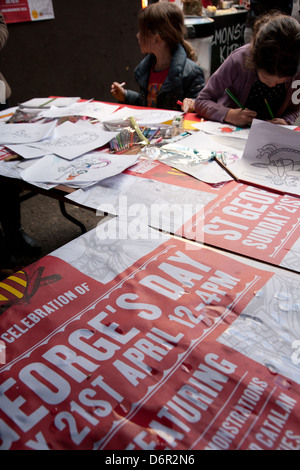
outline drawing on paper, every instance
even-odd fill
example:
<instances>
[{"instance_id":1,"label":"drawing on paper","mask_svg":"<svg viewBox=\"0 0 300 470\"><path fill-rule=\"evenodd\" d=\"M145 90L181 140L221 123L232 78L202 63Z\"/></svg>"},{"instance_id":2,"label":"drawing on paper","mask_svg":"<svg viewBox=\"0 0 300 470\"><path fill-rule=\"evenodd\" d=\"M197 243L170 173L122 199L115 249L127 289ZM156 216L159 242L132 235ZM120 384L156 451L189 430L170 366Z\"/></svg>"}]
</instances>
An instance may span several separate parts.
<instances>
[{"instance_id":1,"label":"drawing on paper","mask_svg":"<svg viewBox=\"0 0 300 470\"><path fill-rule=\"evenodd\" d=\"M99 136L96 132L82 131L84 132L80 132L77 134L69 135L65 135L56 139L52 140L53 141L49 140L46 144L50 147L62 147L62 148L78 146L82 145L86 145L96 141L99 137Z\"/></svg>"},{"instance_id":2,"label":"drawing on paper","mask_svg":"<svg viewBox=\"0 0 300 470\"><path fill-rule=\"evenodd\" d=\"M243 131L243 128L231 126L223 126L225 127L221 127L217 128L220 129L221 133L229 134L232 133L236 132Z\"/></svg>"},{"instance_id":3,"label":"drawing on paper","mask_svg":"<svg viewBox=\"0 0 300 470\"><path fill-rule=\"evenodd\" d=\"M6 125L4 130L7 136L6 139L8 144L10 141L15 142L26 142L30 141L32 142L40 140L41 136L39 129L35 131L31 128L29 133L29 129L27 126L26 128L19 126L19 127L12 125L7 130Z\"/></svg>"},{"instance_id":4,"label":"drawing on paper","mask_svg":"<svg viewBox=\"0 0 300 470\"><path fill-rule=\"evenodd\" d=\"M61 173L61 177L65 177L69 181L75 180L79 176L86 173L91 170L97 170L105 167L111 164L111 161L108 159L91 158L83 160L77 163L73 163L69 165L58 168L58 172Z\"/></svg>"},{"instance_id":5,"label":"drawing on paper","mask_svg":"<svg viewBox=\"0 0 300 470\"><path fill-rule=\"evenodd\" d=\"M251 301L240 315L218 339L219 342L264 365L271 371L276 379L286 380L290 379L299 384L300 380L300 368L291 360L293 353L293 343L300 338L300 319L299 315L300 303L299 291L296 280L275 273L270 280L260 291L256 292ZM268 295L271 291L274 295Z\"/></svg>"},{"instance_id":6,"label":"drawing on paper","mask_svg":"<svg viewBox=\"0 0 300 470\"><path fill-rule=\"evenodd\" d=\"M255 167L267 169L270 173L267 177L275 184L279 186L285 184L288 186L296 186L300 180L300 150L289 148L278 147L273 144L266 144L261 148L256 150L259 152L256 156L257 159L262 159L265 161L250 163L250 164Z\"/></svg>"}]
</instances>

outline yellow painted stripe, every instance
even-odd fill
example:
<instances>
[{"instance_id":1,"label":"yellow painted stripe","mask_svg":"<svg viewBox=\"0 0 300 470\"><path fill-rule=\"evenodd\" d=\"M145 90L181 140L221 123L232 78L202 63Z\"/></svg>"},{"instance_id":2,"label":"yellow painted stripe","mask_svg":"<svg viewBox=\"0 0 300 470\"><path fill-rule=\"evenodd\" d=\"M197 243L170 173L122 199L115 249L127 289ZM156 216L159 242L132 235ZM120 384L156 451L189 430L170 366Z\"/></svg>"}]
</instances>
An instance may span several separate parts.
<instances>
[{"instance_id":1,"label":"yellow painted stripe","mask_svg":"<svg viewBox=\"0 0 300 470\"><path fill-rule=\"evenodd\" d=\"M14 296L18 298L22 298L23 296L23 294L12 287L2 282L0 282L0 288L2 288L7 291L14 295Z\"/></svg>"},{"instance_id":2,"label":"yellow painted stripe","mask_svg":"<svg viewBox=\"0 0 300 470\"><path fill-rule=\"evenodd\" d=\"M8 279L9 279L25 287L26 287L27 283L25 280L15 276L9 276Z\"/></svg>"},{"instance_id":3,"label":"yellow painted stripe","mask_svg":"<svg viewBox=\"0 0 300 470\"><path fill-rule=\"evenodd\" d=\"M2 295L0 295L0 301L8 301L8 299Z\"/></svg>"}]
</instances>

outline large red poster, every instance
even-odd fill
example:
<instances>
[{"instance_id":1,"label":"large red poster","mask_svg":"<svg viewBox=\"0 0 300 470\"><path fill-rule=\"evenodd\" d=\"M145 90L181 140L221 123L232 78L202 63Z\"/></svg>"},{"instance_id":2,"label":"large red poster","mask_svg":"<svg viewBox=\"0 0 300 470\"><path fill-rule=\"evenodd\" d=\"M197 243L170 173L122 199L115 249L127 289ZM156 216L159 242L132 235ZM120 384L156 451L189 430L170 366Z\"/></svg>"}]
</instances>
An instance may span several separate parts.
<instances>
[{"instance_id":1,"label":"large red poster","mask_svg":"<svg viewBox=\"0 0 300 470\"><path fill-rule=\"evenodd\" d=\"M299 238L300 216L300 202L298 198L288 195L267 191L244 184L233 183L224 195L207 205L204 211L204 217L197 228L190 223L191 239L198 238L208 244L276 265L299 271Z\"/></svg>"},{"instance_id":2,"label":"large red poster","mask_svg":"<svg viewBox=\"0 0 300 470\"><path fill-rule=\"evenodd\" d=\"M300 202L297 197L265 190L241 183L231 182L224 185L208 185L191 177L158 162L142 162L125 172L143 178L149 178L175 185L198 190L202 194L209 193L214 196L211 201L205 204L204 209L185 224L178 232L191 240L197 240L201 242L278 266L285 267L299 273L299 265L300 242L299 238L300 216Z\"/></svg>"},{"instance_id":3,"label":"large red poster","mask_svg":"<svg viewBox=\"0 0 300 470\"><path fill-rule=\"evenodd\" d=\"M271 301L276 302L277 282L283 290L290 283L281 272L275 273L249 266L207 248L194 247L179 240L159 239L150 231L151 237L114 239L106 233L117 222L113 221L82 237L5 281L1 285L0 339L6 348L5 362L0 368L0 449L17 449L181 450L214 449L280 449L299 448L299 371L290 367L293 349L289 337L283 345L290 348L290 358L286 358L287 350L267 355L283 325L276 325L269 307ZM265 313L269 318L268 331L275 330L262 349L265 357L255 355L250 346L254 336L264 335ZM295 315L291 325L285 325L285 339L299 329L299 321ZM299 283L295 281L288 300L296 305L299 300ZM244 328L240 333L238 321L243 321Z\"/></svg>"},{"instance_id":4,"label":"large red poster","mask_svg":"<svg viewBox=\"0 0 300 470\"><path fill-rule=\"evenodd\" d=\"M202 194L209 193L213 196L211 201L205 204L204 210L192 217L177 233L189 239L201 242L278 266L281 266L299 272L300 260L300 241L299 237L300 217L300 200L296 197L265 190L244 184L233 182L222 185L208 185L191 177L158 162L142 162L125 172L143 178L147 178L166 182L170 184L196 189Z\"/></svg>"}]
</instances>

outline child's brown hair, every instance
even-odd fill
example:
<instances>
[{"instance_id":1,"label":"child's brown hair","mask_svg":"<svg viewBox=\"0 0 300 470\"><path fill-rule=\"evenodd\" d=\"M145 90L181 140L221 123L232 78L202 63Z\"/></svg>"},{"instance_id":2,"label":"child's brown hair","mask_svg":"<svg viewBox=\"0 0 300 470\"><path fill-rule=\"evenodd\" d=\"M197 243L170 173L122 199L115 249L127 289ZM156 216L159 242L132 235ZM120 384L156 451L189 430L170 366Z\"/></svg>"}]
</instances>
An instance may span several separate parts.
<instances>
[{"instance_id":1,"label":"child's brown hair","mask_svg":"<svg viewBox=\"0 0 300 470\"><path fill-rule=\"evenodd\" d=\"M139 31L141 38L146 39L149 33L158 34L169 46L171 53L175 50L180 43L186 51L188 57L194 61L196 61L196 55L191 45L186 40L186 31L183 14L180 8L174 4L166 2L160 2L151 4L140 12L139 17Z\"/></svg>"},{"instance_id":2,"label":"child's brown hair","mask_svg":"<svg viewBox=\"0 0 300 470\"><path fill-rule=\"evenodd\" d=\"M300 26L297 20L290 16L281 14L277 12L272 12L268 14L260 17L254 23L253 36L251 47L251 55L247 65L256 70L263 70L269 74L279 77L291 77L295 75L299 69L300 55Z\"/></svg>"}]
</instances>

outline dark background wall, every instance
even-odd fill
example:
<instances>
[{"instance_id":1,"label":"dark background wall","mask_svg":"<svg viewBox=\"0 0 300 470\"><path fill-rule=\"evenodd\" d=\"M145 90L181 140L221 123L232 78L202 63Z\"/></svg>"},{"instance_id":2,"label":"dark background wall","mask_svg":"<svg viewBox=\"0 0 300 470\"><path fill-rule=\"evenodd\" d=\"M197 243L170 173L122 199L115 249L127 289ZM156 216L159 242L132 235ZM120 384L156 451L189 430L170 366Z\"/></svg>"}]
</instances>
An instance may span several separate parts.
<instances>
[{"instance_id":1,"label":"dark background wall","mask_svg":"<svg viewBox=\"0 0 300 470\"><path fill-rule=\"evenodd\" d=\"M0 54L0 69L11 86L13 92L10 102L11 106L34 97L43 97L51 95L66 96L78 96L82 98L106 101L114 101L110 91L110 86L113 81L126 81L127 88L136 89L133 73L135 67L142 57L136 40L138 12L141 8L141 0L72 0L53 0L55 19L25 23L9 24L9 41Z\"/></svg>"}]
</instances>

